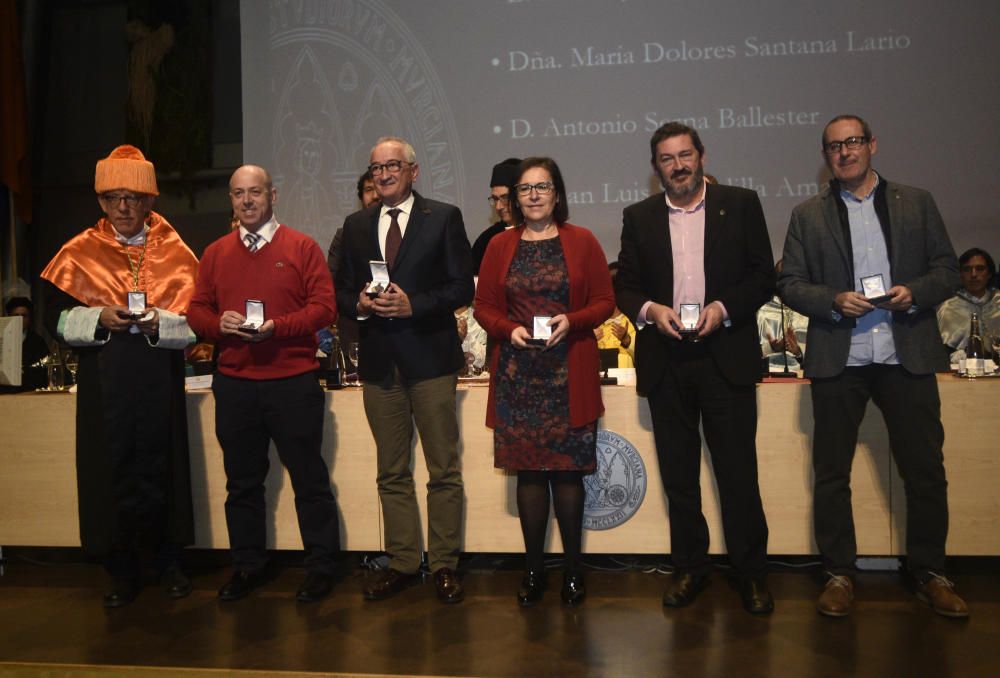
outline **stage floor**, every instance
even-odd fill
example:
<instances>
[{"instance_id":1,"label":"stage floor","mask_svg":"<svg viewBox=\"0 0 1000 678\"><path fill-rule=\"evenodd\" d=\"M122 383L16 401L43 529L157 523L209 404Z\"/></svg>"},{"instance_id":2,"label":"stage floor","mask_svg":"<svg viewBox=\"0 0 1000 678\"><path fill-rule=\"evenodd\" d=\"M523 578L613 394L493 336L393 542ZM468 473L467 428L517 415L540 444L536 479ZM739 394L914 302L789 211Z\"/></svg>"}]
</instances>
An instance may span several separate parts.
<instances>
[{"instance_id":1,"label":"stage floor","mask_svg":"<svg viewBox=\"0 0 1000 678\"><path fill-rule=\"evenodd\" d=\"M304 571L287 564L270 585L239 602L220 604L215 592L228 576L221 553L203 553L195 560L195 591L185 599L170 602L157 586L149 586L132 605L107 612L99 603L106 581L103 569L43 550L5 549L6 561L0 581L0 675L101 675L100 666L179 667L189 669L314 672L374 675L523 676L976 676L997 675L1000 657L1000 562L996 559L954 559L953 576L973 611L970 620L955 621L936 616L902 588L897 574L867 573L859 577L857 610L846 620L818 616L813 605L819 588L810 572L778 567L770 579L777 609L771 617L754 618L744 612L722 569L691 608L667 611L659 602L667 574L642 570L659 564L654 557L589 557L591 565L632 564L626 571L587 571L588 599L579 609L562 608L558 595L561 572L550 571L550 590L541 606L522 610L515 604L520 562L506 555L463 558L467 596L465 603L446 607L436 601L430 581L386 602L364 602L358 592L363 571L355 567L357 554L346 557L344 577L327 600L313 605L296 604L293 597ZM15 667L8 662L38 663L38 673ZM76 674L68 665L83 665Z\"/></svg>"}]
</instances>

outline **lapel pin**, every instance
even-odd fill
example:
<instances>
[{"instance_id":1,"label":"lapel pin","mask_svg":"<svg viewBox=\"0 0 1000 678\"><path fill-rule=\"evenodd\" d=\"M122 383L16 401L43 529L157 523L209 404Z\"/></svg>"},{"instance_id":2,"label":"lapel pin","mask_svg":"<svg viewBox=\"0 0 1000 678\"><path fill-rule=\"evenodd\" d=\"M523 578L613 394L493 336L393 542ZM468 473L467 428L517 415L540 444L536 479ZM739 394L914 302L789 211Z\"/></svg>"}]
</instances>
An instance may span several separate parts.
<instances>
[{"instance_id":1,"label":"lapel pin","mask_svg":"<svg viewBox=\"0 0 1000 678\"><path fill-rule=\"evenodd\" d=\"M725 216L726 212L725 213L725 209L720 209L719 213L721 217L722 216Z\"/></svg>"}]
</instances>

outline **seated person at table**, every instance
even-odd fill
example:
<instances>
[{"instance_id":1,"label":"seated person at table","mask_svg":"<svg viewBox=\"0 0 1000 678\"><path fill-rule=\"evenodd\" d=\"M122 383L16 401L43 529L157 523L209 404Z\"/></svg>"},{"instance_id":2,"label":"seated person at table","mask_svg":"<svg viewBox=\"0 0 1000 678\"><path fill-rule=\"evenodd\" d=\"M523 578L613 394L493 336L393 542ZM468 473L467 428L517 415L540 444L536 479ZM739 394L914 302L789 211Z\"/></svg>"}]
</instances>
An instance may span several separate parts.
<instances>
[{"instance_id":1,"label":"seated person at table","mask_svg":"<svg viewBox=\"0 0 1000 678\"><path fill-rule=\"evenodd\" d=\"M1000 293L994 283L996 268L993 258L985 251L979 248L972 248L963 253L959 258L961 286L953 296L942 303L937 310L937 317L943 343L948 347L953 364L965 357L965 350L969 335L971 314L976 311L980 317L984 334L995 336L1000 333Z\"/></svg>"},{"instance_id":2,"label":"seated person at table","mask_svg":"<svg viewBox=\"0 0 1000 678\"><path fill-rule=\"evenodd\" d=\"M32 320L33 306L31 300L25 297L13 297L5 304L5 315L10 316L21 316L23 324L22 345L22 381L21 386L0 385L0 393L12 393L30 391L43 387L47 385L47 372L45 367L37 363L49 353L48 347L43 338L32 329Z\"/></svg>"},{"instance_id":3,"label":"seated person at table","mask_svg":"<svg viewBox=\"0 0 1000 678\"><path fill-rule=\"evenodd\" d=\"M780 296L776 295L757 311L757 320L762 355L768 362L768 373L783 373L787 362L788 371L794 373L800 370L804 354L809 319L783 304ZM783 262L779 260L775 266L776 275L780 275Z\"/></svg>"},{"instance_id":4,"label":"seated person at table","mask_svg":"<svg viewBox=\"0 0 1000 678\"><path fill-rule=\"evenodd\" d=\"M467 305L455 311L458 332L466 362L466 376L473 376L484 371L487 352L487 335L485 331L476 320L471 306Z\"/></svg>"},{"instance_id":5,"label":"seated person at table","mask_svg":"<svg viewBox=\"0 0 1000 678\"><path fill-rule=\"evenodd\" d=\"M599 349L618 349L619 353L616 368L634 368L634 344L636 332L636 328L616 305L611 317L594 330ZM612 281L614 281L619 266L617 262L611 262L608 267Z\"/></svg>"}]
</instances>

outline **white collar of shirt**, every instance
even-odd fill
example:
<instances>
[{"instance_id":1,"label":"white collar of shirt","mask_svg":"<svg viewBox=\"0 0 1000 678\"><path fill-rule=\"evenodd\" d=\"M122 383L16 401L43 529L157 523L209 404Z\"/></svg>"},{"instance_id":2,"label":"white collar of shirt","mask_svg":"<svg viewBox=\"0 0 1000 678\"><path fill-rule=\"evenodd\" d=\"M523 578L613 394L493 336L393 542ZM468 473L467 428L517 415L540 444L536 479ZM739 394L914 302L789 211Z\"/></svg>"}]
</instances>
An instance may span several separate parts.
<instances>
[{"instance_id":1,"label":"white collar of shirt","mask_svg":"<svg viewBox=\"0 0 1000 678\"><path fill-rule=\"evenodd\" d=\"M411 192L407 199L393 207L382 205L379 213L380 215L378 223L378 237L381 250L384 254L386 239L391 222L391 216L387 214L390 209L399 209L400 213L397 216L397 222L400 228L400 235L404 237L408 223L409 217L412 211L415 200L415 195Z\"/></svg>"},{"instance_id":2,"label":"white collar of shirt","mask_svg":"<svg viewBox=\"0 0 1000 678\"><path fill-rule=\"evenodd\" d=\"M143 245L146 240L146 236L147 228L144 226L138 233L131 237L127 237L118 232L117 228L112 224L116 240L125 245Z\"/></svg>"},{"instance_id":3,"label":"white collar of shirt","mask_svg":"<svg viewBox=\"0 0 1000 678\"><path fill-rule=\"evenodd\" d=\"M272 241L279 226L276 218L272 213L272 217L259 228L256 233L260 238L257 248L258 250L266 244ZM246 245L246 235L250 232L241 224L239 228L240 236L241 241Z\"/></svg>"},{"instance_id":4,"label":"white collar of shirt","mask_svg":"<svg viewBox=\"0 0 1000 678\"><path fill-rule=\"evenodd\" d=\"M407 199L393 207L382 205L380 209L380 220L383 218L392 219L388 215L389 209L399 209L400 213L397 218L401 228L404 228L404 218L407 222L410 214L411 214L415 198L412 191Z\"/></svg>"},{"instance_id":5,"label":"white collar of shirt","mask_svg":"<svg viewBox=\"0 0 1000 678\"><path fill-rule=\"evenodd\" d=\"M676 206L671 201L668 194L664 193L667 206L669 211L676 212L681 212L692 213L704 208L705 204L705 198L707 181L704 181L702 188L701 193L697 202L690 209Z\"/></svg>"}]
</instances>

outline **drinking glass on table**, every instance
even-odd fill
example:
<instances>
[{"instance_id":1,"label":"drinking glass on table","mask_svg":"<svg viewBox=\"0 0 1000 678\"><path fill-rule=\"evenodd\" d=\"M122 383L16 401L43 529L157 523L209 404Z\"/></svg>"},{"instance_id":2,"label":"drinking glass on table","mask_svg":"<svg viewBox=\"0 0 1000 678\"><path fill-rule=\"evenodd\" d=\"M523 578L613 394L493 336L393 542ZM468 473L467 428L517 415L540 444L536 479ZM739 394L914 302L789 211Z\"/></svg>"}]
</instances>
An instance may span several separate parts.
<instances>
[{"instance_id":1,"label":"drinking glass on table","mask_svg":"<svg viewBox=\"0 0 1000 678\"><path fill-rule=\"evenodd\" d=\"M64 358L65 365L71 376L72 383L74 386L77 382L76 376L79 365L79 355L74 351L67 351Z\"/></svg>"},{"instance_id":2,"label":"drinking glass on table","mask_svg":"<svg viewBox=\"0 0 1000 678\"><path fill-rule=\"evenodd\" d=\"M360 379L358 374L359 352L359 342L350 342L348 346L348 358L352 365L353 369L353 376L352 385L360 385Z\"/></svg>"},{"instance_id":3,"label":"drinking glass on table","mask_svg":"<svg viewBox=\"0 0 1000 678\"><path fill-rule=\"evenodd\" d=\"M50 354L47 364L48 378L48 391L59 391L63 390L64 382L63 367L58 350Z\"/></svg>"}]
</instances>

